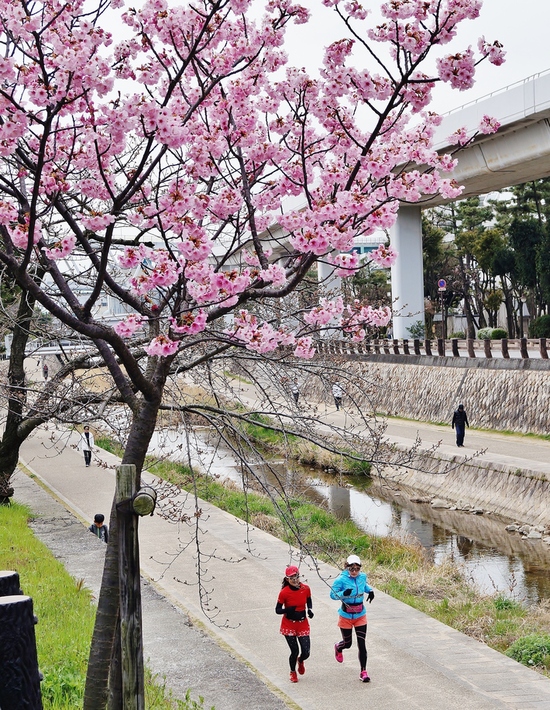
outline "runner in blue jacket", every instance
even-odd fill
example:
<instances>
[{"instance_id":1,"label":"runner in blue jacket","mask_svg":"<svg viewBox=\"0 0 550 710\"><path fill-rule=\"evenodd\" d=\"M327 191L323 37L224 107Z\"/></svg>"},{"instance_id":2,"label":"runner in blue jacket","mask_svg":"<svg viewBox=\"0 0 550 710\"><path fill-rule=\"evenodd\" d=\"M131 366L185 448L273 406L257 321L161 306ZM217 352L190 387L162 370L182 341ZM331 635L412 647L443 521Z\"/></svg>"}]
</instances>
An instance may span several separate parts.
<instances>
[{"instance_id":1,"label":"runner in blue jacket","mask_svg":"<svg viewBox=\"0 0 550 710\"><path fill-rule=\"evenodd\" d=\"M360 681L369 682L370 678L366 669L367 663L366 637L367 629L367 619L364 601L365 594L370 604L374 598L374 589L368 584L366 574L361 571L361 561L357 555L350 555L347 559L345 568L332 584L330 597L341 602L339 612L338 623L343 639L335 644L334 649L337 662L343 663L343 650L352 647L353 630L355 627L360 665Z\"/></svg>"}]
</instances>

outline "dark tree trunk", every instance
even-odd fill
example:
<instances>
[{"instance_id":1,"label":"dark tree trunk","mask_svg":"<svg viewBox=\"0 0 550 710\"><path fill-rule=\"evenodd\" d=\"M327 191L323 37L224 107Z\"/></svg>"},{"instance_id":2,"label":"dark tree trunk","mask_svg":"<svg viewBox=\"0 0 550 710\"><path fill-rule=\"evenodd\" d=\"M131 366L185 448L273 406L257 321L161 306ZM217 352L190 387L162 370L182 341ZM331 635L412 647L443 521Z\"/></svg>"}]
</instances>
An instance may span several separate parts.
<instances>
[{"instance_id":1,"label":"dark tree trunk","mask_svg":"<svg viewBox=\"0 0 550 710\"><path fill-rule=\"evenodd\" d=\"M90 651L84 699L83 710L122 710L121 673L119 654L120 646L118 636L119 612L118 537L116 509L113 502L110 518L110 532L106 555L96 619ZM139 478L151 438L154 431L161 399L157 401L144 403L134 415L122 462L135 464Z\"/></svg>"},{"instance_id":2,"label":"dark tree trunk","mask_svg":"<svg viewBox=\"0 0 550 710\"><path fill-rule=\"evenodd\" d=\"M29 337L31 321L34 312L35 300L23 291L21 296L13 334L8 372L8 407L6 423L0 444L0 504L7 504L15 492L9 483L17 465L21 445L35 426L22 430L23 412L27 400L26 381L24 368L25 352Z\"/></svg>"}]
</instances>

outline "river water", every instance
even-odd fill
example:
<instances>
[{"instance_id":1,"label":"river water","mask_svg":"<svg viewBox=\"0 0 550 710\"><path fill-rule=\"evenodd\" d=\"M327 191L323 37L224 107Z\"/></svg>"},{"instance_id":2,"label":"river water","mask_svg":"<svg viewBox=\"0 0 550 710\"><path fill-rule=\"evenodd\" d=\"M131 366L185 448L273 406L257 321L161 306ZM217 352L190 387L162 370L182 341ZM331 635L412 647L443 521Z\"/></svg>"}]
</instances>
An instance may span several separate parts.
<instances>
[{"instance_id":1,"label":"river water","mask_svg":"<svg viewBox=\"0 0 550 710\"><path fill-rule=\"evenodd\" d=\"M550 546L540 540L528 540L518 534L505 532L505 523L485 516L434 508L427 504L412 503L398 488L364 477L345 478L283 461L272 461L267 465L249 463L249 471L243 471L233 454L225 448L208 431L199 431L190 447L192 458L201 468L222 479L226 478L242 485L243 477L253 475L277 491L283 489L288 495L299 494L343 518L350 518L366 532L380 536L393 535L415 537L429 553L435 564L450 558L462 569L465 576L475 583L480 591L491 594L497 592L516 600L531 603L550 598ZM157 433L151 444L150 453L176 460L186 460L187 446L181 434L170 429Z\"/></svg>"}]
</instances>

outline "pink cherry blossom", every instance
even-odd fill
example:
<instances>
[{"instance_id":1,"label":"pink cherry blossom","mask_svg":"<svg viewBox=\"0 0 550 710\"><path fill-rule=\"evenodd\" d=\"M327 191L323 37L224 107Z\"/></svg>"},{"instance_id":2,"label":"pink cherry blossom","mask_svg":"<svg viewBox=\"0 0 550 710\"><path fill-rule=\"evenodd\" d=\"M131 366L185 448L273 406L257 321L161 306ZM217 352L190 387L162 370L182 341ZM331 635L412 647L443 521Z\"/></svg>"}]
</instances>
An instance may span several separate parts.
<instances>
[{"instance_id":1,"label":"pink cherry blossom","mask_svg":"<svg viewBox=\"0 0 550 710\"><path fill-rule=\"evenodd\" d=\"M130 314L123 320L116 324L114 328L118 335L124 338L131 337L135 332L141 325L143 321L143 317L138 314Z\"/></svg>"},{"instance_id":2,"label":"pink cherry blossom","mask_svg":"<svg viewBox=\"0 0 550 710\"><path fill-rule=\"evenodd\" d=\"M460 91L472 86L479 61L502 64L505 53L500 43L480 39L475 49L458 45L461 23L479 16L480 0L381 0L381 17L372 23L365 3L358 0L323 0L340 29L326 49L318 72L310 75L304 68L290 66L285 46L287 27L307 21L310 12L292 0L233 0L223 3L223 12L200 12L193 3L144 0L135 7L123 7L123 0L113 0L108 18L101 3L43 1L35 11L14 0L5 0L1 19L10 44L0 59L0 160L4 160L4 189L0 198L0 249L4 249L3 263L34 270L38 264L56 274L48 297L53 304L78 302L80 294L53 262L75 256L81 281L96 300L102 287L135 312L114 327L119 336L130 339L143 320L153 315L162 333L146 347L149 355L168 357L176 353L180 342L220 341L261 353L290 346L298 357L313 357L312 330L340 329L355 341L389 321L389 311L322 297L305 311L301 300L291 297L321 262L331 264L337 277L350 277L362 264L354 248L357 239L393 227L401 202L414 203L431 194L453 199L462 191L452 176L457 157L438 154L433 145L435 130L442 120L428 107L442 80ZM398 258L391 245L380 245L369 258L386 269ZM496 120L483 116L478 131L487 134L499 129ZM461 129L451 137L455 146L467 145L469 136ZM222 330L221 321L234 315L233 327ZM82 319L82 332L93 325ZM82 317L71 306L72 319ZM124 25L124 36L113 28Z\"/></svg>"},{"instance_id":3,"label":"pink cherry blossom","mask_svg":"<svg viewBox=\"0 0 550 710\"><path fill-rule=\"evenodd\" d=\"M296 343L296 347L294 351L294 355L299 358L306 359L312 359L314 356L316 351L312 344L312 338L308 337L302 337L297 339Z\"/></svg>"},{"instance_id":4,"label":"pink cherry blossom","mask_svg":"<svg viewBox=\"0 0 550 710\"><path fill-rule=\"evenodd\" d=\"M344 305L342 297L339 297L334 300L329 300L325 298L320 298L320 305L314 308L304 315L305 322L311 325L326 325L330 322L338 318L344 311Z\"/></svg>"},{"instance_id":5,"label":"pink cherry blossom","mask_svg":"<svg viewBox=\"0 0 550 710\"><path fill-rule=\"evenodd\" d=\"M179 342L172 340L165 335L161 334L153 339L149 345L144 348L146 352L149 356L159 356L163 357L170 356L176 353L179 347Z\"/></svg>"},{"instance_id":6,"label":"pink cherry blossom","mask_svg":"<svg viewBox=\"0 0 550 710\"><path fill-rule=\"evenodd\" d=\"M339 268L335 268L335 275L339 277L346 278L353 276L356 272L360 265L360 258L357 252L342 254L330 255L327 260Z\"/></svg>"},{"instance_id":7,"label":"pink cherry blossom","mask_svg":"<svg viewBox=\"0 0 550 710\"><path fill-rule=\"evenodd\" d=\"M504 63L506 54L501 43L497 41L495 41L491 44L485 41L485 37L481 37L478 41L478 48L481 54L487 57L492 64L499 66Z\"/></svg>"},{"instance_id":8,"label":"pink cherry blossom","mask_svg":"<svg viewBox=\"0 0 550 710\"><path fill-rule=\"evenodd\" d=\"M372 251L369 255L372 260L378 265L386 268L392 266L396 261L399 253L389 245L380 244L376 250Z\"/></svg>"},{"instance_id":9,"label":"pink cherry blossom","mask_svg":"<svg viewBox=\"0 0 550 710\"><path fill-rule=\"evenodd\" d=\"M200 309L195 313L188 311L179 315L177 319L172 317L170 320L172 329L175 333L182 334L196 334L203 331L206 327L207 313L204 309Z\"/></svg>"},{"instance_id":10,"label":"pink cherry blossom","mask_svg":"<svg viewBox=\"0 0 550 710\"><path fill-rule=\"evenodd\" d=\"M500 122L496 118L484 115L479 125L479 131L484 134L492 134L497 132L500 127Z\"/></svg>"},{"instance_id":11,"label":"pink cherry blossom","mask_svg":"<svg viewBox=\"0 0 550 710\"><path fill-rule=\"evenodd\" d=\"M43 251L47 257L53 260L59 260L68 257L72 252L76 243L76 236L71 234L64 237L50 248L44 247Z\"/></svg>"}]
</instances>

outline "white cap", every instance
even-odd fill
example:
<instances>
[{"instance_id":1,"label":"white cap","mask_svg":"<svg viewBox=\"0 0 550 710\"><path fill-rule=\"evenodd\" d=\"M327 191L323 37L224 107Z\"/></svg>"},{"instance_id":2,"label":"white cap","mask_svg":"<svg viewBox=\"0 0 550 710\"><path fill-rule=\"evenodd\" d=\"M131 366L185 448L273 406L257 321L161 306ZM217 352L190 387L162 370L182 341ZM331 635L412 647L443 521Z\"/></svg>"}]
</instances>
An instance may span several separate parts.
<instances>
[{"instance_id":1,"label":"white cap","mask_svg":"<svg viewBox=\"0 0 550 710\"><path fill-rule=\"evenodd\" d=\"M356 555L351 555L347 558L346 563L347 565L356 564L361 565L361 563L360 558Z\"/></svg>"}]
</instances>

